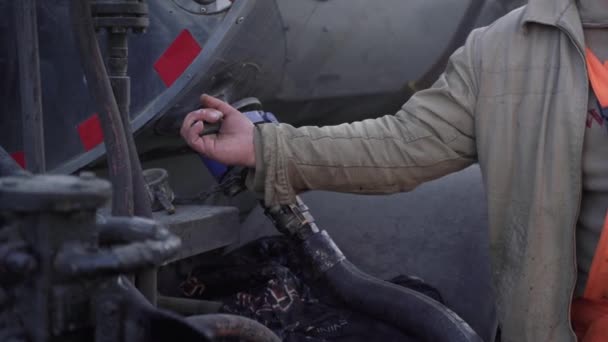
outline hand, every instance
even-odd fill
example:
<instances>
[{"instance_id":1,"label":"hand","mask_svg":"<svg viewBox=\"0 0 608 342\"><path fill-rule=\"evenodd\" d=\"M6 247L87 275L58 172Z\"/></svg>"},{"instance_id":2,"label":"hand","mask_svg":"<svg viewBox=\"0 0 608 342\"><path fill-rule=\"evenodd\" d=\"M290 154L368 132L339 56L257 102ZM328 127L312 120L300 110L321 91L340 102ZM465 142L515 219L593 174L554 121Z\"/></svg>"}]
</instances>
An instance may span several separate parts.
<instances>
[{"instance_id":1,"label":"hand","mask_svg":"<svg viewBox=\"0 0 608 342\"><path fill-rule=\"evenodd\" d=\"M185 117L180 131L181 135L191 148L202 155L226 165L251 167L255 167L255 153L253 141L254 126L249 119L236 109L219 99L206 95L201 95L201 102L204 108L191 112ZM204 130L204 122L215 123L221 121L221 127L217 135L208 135L201 137L200 133Z\"/></svg>"}]
</instances>

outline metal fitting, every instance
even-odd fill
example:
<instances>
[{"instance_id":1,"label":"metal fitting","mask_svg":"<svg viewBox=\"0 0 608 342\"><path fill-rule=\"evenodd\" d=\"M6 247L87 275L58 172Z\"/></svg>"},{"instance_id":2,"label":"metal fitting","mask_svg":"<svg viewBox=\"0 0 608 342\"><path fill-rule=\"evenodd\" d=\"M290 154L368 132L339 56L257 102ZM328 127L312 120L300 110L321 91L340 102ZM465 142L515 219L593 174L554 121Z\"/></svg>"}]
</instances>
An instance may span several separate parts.
<instances>
[{"instance_id":1,"label":"metal fitting","mask_svg":"<svg viewBox=\"0 0 608 342\"><path fill-rule=\"evenodd\" d=\"M135 32L141 32L149 26L148 9L147 4L142 1L114 0L108 0L104 1L94 1L92 5L92 11L95 27L98 29L107 29L114 33L126 33L126 29L131 29Z\"/></svg>"},{"instance_id":2,"label":"metal fitting","mask_svg":"<svg viewBox=\"0 0 608 342\"><path fill-rule=\"evenodd\" d=\"M175 207L173 203L175 195L169 183L168 173L165 169L159 168L152 169L148 169L143 171L144 180L147 186L148 195L152 204L152 210L155 211L166 210L167 213L171 214L175 214Z\"/></svg>"}]
</instances>

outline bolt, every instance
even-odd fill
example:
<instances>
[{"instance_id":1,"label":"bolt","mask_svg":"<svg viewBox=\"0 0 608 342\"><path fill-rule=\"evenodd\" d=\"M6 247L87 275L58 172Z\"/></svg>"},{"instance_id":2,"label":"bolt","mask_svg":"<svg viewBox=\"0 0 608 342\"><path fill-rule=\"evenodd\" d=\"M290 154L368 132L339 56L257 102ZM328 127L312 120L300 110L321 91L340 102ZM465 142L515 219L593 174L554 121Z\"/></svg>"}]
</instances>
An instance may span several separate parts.
<instances>
[{"instance_id":1,"label":"bolt","mask_svg":"<svg viewBox=\"0 0 608 342\"><path fill-rule=\"evenodd\" d=\"M240 17L236 20L236 24L240 24L244 22L245 18L244 17Z\"/></svg>"},{"instance_id":2,"label":"bolt","mask_svg":"<svg viewBox=\"0 0 608 342\"><path fill-rule=\"evenodd\" d=\"M201 7L200 10L200 12L204 14L205 13L207 12L207 8L205 7Z\"/></svg>"}]
</instances>

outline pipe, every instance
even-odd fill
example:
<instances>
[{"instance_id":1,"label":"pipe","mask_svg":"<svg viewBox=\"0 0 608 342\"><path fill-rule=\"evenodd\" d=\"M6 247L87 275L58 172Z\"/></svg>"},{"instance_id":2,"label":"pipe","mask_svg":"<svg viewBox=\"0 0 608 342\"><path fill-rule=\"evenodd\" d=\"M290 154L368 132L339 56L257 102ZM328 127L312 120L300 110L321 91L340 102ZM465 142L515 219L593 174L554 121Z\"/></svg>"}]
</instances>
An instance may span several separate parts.
<instances>
[{"instance_id":1,"label":"pipe","mask_svg":"<svg viewBox=\"0 0 608 342\"><path fill-rule=\"evenodd\" d=\"M127 341L144 340L150 342L180 341L184 342L201 341L235 340L249 342L281 342L280 338L269 329L256 321L245 317L223 314L202 315L183 318L169 311L158 309L149 304L130 283L121 278L118 283L123 285L119 288L111 287L105 290L113 296L121 290L125 292L127 310L125 320L129 322L129 318L135 318L139 320L145 319L148 330L142 334L136 330L127 328L125 335ZM130 332L135 333L130 336Z\"/></svg>"},{"instance_id":2,"label":"pipe","mask_svg":"<svg viewBox=\"0 0 608 342\"><path fill-rule=\"evenodd\" d=\"M91 92L95 97L98 106L105 109L104 114L100 115L106 146L110 177L114 187L112 206L112 215L117 216L131 216L135 214L139 216L151 218L152 214L150 206L136 149L130 129L130 122L128 110L129 102L129 84L127 76L118 76L114 80L114 89L108 75L99 48L91 15L90 0L71 0L71 12L77 43ZM156 304L157 280L156 269L141 271L136 278L137 286L151 303ZM110 43L117 44L116 48L110 51L113 61L110 68L113 74L119 75L127 69L119 63L126 63L127 53L126 47L127 39L125 34L122 38L118 35L113 37ZM115 94L119 94L121 102L121 109L117 104ZM118 58L119 65L114 64Z\"/></svg>"},{"instance_id":3,"label":"pipe","mask_svg":"<svg viewBox=\"0 0 608 342\"><path fill-rule=\"evenodd\" d=\"M127 37L126 33L108 33L109 58L110 58L109 68L110 82L119 107L128 151L128 155L131 167L131 176L133 187L133 196L134 214L139 217L152 218L152 214L151 203L143 176L143 172L131 129L130 112L130 79L126 74L128 58L128 52ZM139 289L151 303L156 304L157 300L157 273L156 269L150 269L139 272L136 276L136 284Z\"/></svg>"},{"instance_id":4,"label":"pipe","mask_svg":"<svg viewBox=\"0 0 608 342\"><path fill-rule=\"evenodd\" d=\"M409 336L417 337L423 341L481 342L481 338L456 314L438 302L419 292L380 280L364 273L349 262L327 233L319 230L308 208L297 195L295 204L267 207L262 203L266 214L278 230L300 242L303 252L312 263L313 269L328 285L335 295L351 308L394 326Z\"/></svg>"},{"instance_id":5,"label":"pipe","mask_svg":"<svg viewBox=\"0 0 608 342\"><path fill-rule=\"evenodd\" d=\"M346 259L327 233L323 231L309 236L303 243L304 252L311 258L316 269L335 294L347 305L353 309L381 320L398 328L407 335L417 337L423 341L482 342L481 338L456 314L436 301L419 292L380 280L364 273Z\"/></svg>"},{"instance_id":6,"label":"pipe","mask_svg":"<svg viewBox=\"0 0 608 342\"><path fill-rule=\"evenodd\" d=\"M101 284L95 290L92 302L93 315L95 322L94 342L104 341L157 342L177 341L182 342L202 342L211 341L207 337L210 333L202 330L187 321L182 317L174 313L154 307L149 302L125 277L121 276Z\"/></svg>"},{"instance_id":7,"label":"pipe","mask_svg":"<svg viewBox=\"0 0 608 342\"><path fill-rule=\"evenodd\" d=\"M141 217L152 218L151 202L148 195L138 154L131 128L130 113L130 78L127 74L128 66L128 38L126 32L113 32L109 29L107 42L108 48L108 71L109 81L111 85L121 117L129 158L131 165L131 175L133 187L134 214Z\"/></svg>"},{"instance_id":8,"label":"pipe","mask_svg":"<svg viewBox=\"0 0 608 342\"><path fill-rule=\"evenodd\" d=\"M128 74L128 41L127 30L123 28L116 30L109 28L107 34L108 76L119 111L124 130L123 132L126 142L131 169L130 175L133 187L133 197L134 215L147 218L152 218L151 202L148 193L144 179L141 165L131 129L130 108L131 83ZM139 272L136 276L135 281L138 288L151 303L156 304L157 300L157 274L156 269L150 269Z\"/></svg>"},{"instance_id":9,"label":"pipe","mask_svg":"<svg viewBox=\"0 0 608 342\"><path fill-rule=\"evenodd\" d=\"M27 168L34 173L44 173L46 169L44 141L41 82L40 71L39 49L36 4L36 0L21 0L14 2L15 9L17 50L19 59L20 93L22 116L23 144Z\"/></svg>"},{"instance_id":10,"label":"pipe","mask_svg":"<svg viewBox=\"0 0 608 342\"><path fill-rule=\"evenodd\" d=\"M66 246L57 253L54 262L54 267L57 273L67 278L90 277L98 277L104 275L112 275L132 272L147 267L153 267L161 264L176 254L181 246L181 240L163 228L159 228L159 232L155 238L132 242L126 245L91 250L81 246L73 245Z\"/></svg>"},{"instance_id":11,"label":"pipe","mask_svg":"<svg viewBox=\"0 0 608 342\"><path fill-rule=\"evenodd\" d=\"M223 304L220 302L200 300L176 297L162 296L158 296L158 307L169 310L187 316L208 314L217 313L221 308Z\"/></svg>"},{"instance_id":12,"label":"pipe","mask_svg":"<svg viewBox=\"0 0 608 342\"><path fill-rule=\"evenodd\" d=\"M214 341L218 339L222 340L231 338L249 342L280 342L281 339L265 326L254 320L241 316L221 314L214 314L210 315L204 315L188 317L187 321L202 330L210 333L209 339Z\"/></svg>"},{"instance_id":13,"label":"pipe","mask_svg":"<svg viewBox=\"0 0 608 342\"><path fill-rule=\"evenodd\" d=\"M133 216L133 191L132 170L129 156L129 152L122 120L106 70L99 47L91 15L90 0L71 0L70 9L75 37L81 61L90 91L94 97L98 107L100 108L99 115L103 131L107 154L109 173L113 185L112 212L113 216Z\"/></svg>"}]
</instances>

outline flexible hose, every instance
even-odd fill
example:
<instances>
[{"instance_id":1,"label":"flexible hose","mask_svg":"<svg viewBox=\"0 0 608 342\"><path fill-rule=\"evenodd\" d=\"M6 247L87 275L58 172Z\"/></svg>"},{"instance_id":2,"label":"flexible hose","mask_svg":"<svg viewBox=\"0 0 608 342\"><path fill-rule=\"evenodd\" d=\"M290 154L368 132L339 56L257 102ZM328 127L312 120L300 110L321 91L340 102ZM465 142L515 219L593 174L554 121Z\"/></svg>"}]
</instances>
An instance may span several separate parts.
<instances>
[{"instance_id":1,"label":"flexible hose","mask_svg":"<svg viewBox=\"0 0 608 342\"><path fill-rule=\"evenodd\" d=\"M400 328L410 335L415 336L424 341L442 341L459 342L481 341L474 331L460 318L449 309L432 299L415 291L374 278L362 272L347 260L345 260L326 272L325 276L333 289L349 306L390 323Z\"/></svg>"},{"instance_id":2,"label":"flexible hose","mask_svg":"<svg viewBox=\"0 0 608 342\"><path fill-rule=\"evenodd\" d=\"M135 215L152 218L150 200L147 194L135 145L130 128L130 124L127 110L121 115L114 93L99 47L92 19L90 0L71 0L71 13L74 31L82 65L88 82L89 88L100 108L100 119L104 135L104 141L106 145L109 173L113 186L112 215L117 216L130 216ZM156 303L156 291L157 275L155 269L141 271L137 276L137 284L140 289L152 303Z\"/></svg>"},{"instance_id":3,"label":"flexible hose","mask_svg":"<svg viewBox=\"0 0 608 342\"><path fill-rule=\"evenodd\" d=\"M114 188L112 202L112 215L117 216L133 216L133 186L131 165L129 157L129 152L122 120L106 70L105 65L99 47L91 15L90 0L71 0L70 7L73 30L81 61L89 89L99 108L99 116L104 136L104 141L106 146L109 174Z\"/></svg>"},{"instance_id":4,"label":"flexible hose","mask_svg":"<svg viewBox=\"0 0 608 342\"><path fill-rule=\"evenodd\" d=\"M313 261L315 268L320 272L322 277L335 294L348 306L355 310L369 315L396 327L408 335L418 338L423 341L468 342L482 342L481 338L460 317L443 305L419 292L380 280L364 273L346 259L325 231L311 235L303 244L304 250Z\"/></svg>"}]
</instances>

